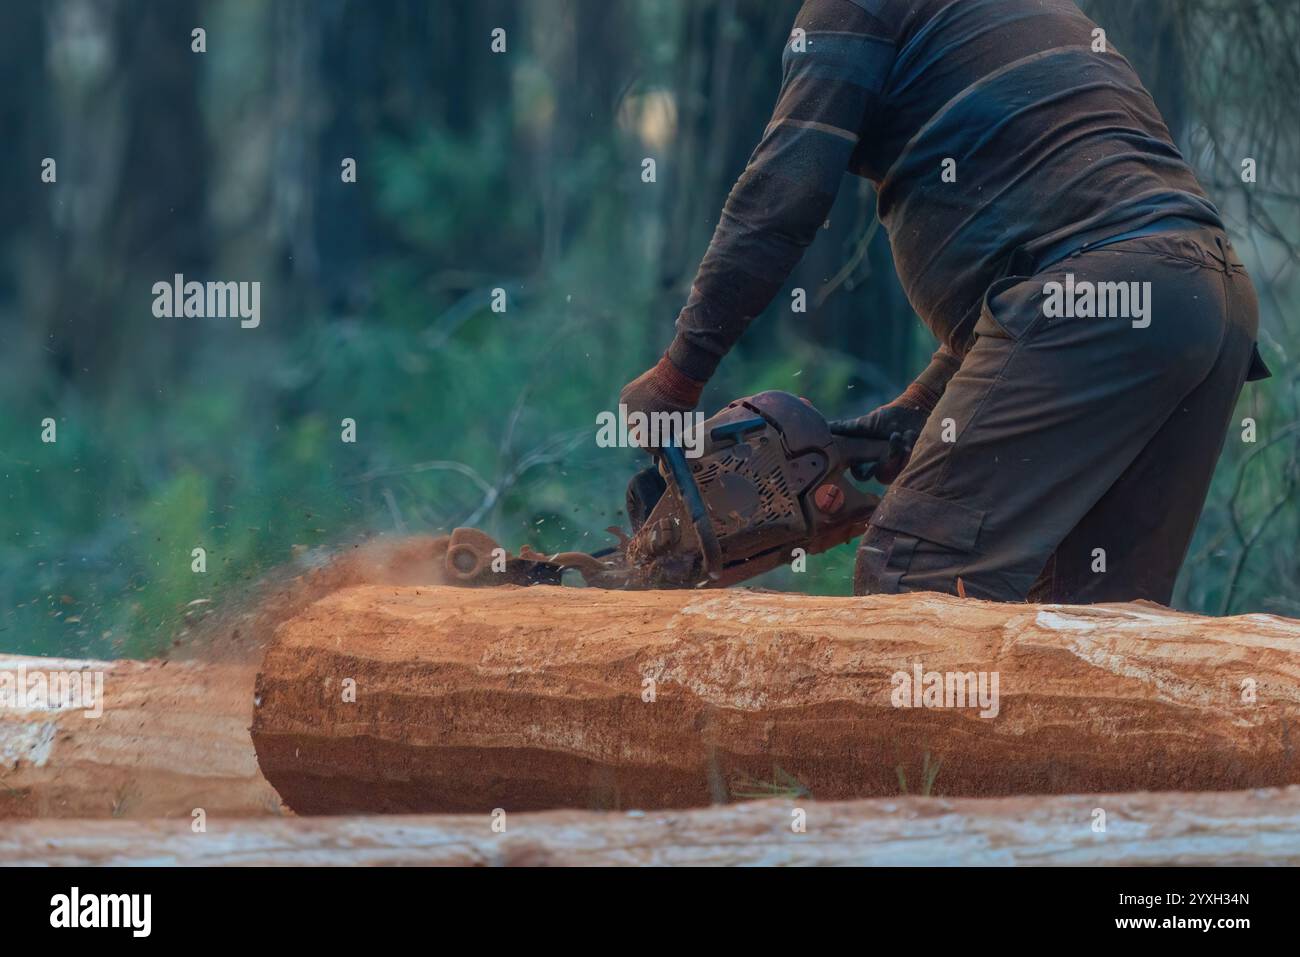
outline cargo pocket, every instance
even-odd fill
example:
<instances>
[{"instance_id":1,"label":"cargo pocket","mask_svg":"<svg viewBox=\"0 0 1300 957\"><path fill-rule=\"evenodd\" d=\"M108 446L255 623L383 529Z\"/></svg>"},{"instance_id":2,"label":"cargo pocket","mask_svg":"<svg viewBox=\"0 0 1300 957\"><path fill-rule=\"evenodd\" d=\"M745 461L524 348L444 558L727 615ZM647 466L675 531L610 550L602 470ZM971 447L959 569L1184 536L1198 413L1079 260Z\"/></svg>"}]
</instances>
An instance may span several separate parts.
<instances>
[{"instance_id":1,"label":"cargo pocket","mask_svg":"<svg viewBox=\"0 0 1300 957\"><path fill-rule=\"evenodd\" d=\"M985 512L914 490L896 486L891 489L873 514L858 551L854 580L854 594L892 594L903 590L901 579L908 576L907 591L931 590L955 593L957 578L977 543Z\"/></svg>"},{"instance_id":2,"label":"cargo pocket","mask_svg":"<svg viewBox=\"0 0 1300 957\"><path fill-rule=\"evenodd\" d=\"M1034 284L1033 276L1011 275L999 279L990 285L983 297L977 319L973 330L976 336L1018 340L1027 332L1041 311L1033 295L1039 287Z\"/></svg>"}]
</instances>

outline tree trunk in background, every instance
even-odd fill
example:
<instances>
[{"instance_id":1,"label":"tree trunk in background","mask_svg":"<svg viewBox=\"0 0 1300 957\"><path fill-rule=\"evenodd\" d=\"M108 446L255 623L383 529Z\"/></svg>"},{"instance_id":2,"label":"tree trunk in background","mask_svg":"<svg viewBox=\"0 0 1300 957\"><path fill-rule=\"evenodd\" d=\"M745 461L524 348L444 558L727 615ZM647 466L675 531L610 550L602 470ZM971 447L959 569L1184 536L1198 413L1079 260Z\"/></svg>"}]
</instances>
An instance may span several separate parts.
<instances>
[{"instance_id":1,"label":"tree trunk in background","mask_svg":"<svg viewBox=\"0 0 1300 957\"><path fill-rule=\"evenodd\" d=\"M252 735L262 770L287 804L299 814L517 810L557 807L678 808L756 793L802 788L821 800L925 791L964 796L1142 790L1224 790L1300 782L1291 737L1300 713L1300 622L1264 615L1209 620L1148 605L1072 607L988 603L927 594L844 599L743 591L608 592L573 588L432 589L370 586L337 591L281 625L262 666ZM985 675L983 705L895 707L895 682L917 669L937 675Z\"/></svg>"},{"instance_id":2,"label":"tree trunk in background","mask_svg":"<svg viewBox=\"0 0 1300 957\"><path fill-rule=\"evenodd\" d=\"M209 252L204 203L209 152L197 96L197 54L190 53L189 32L199 20L194 0L182 0L162 5L55 0L41 7L41 60L31 48L23 50L23 62L44 64L44 74L20 97L27 110L41 118L27 126L23 168L14 175L34 203L25 218L19 309L45 364L90 396L131 382L152 383L168 377L186 360L177 326L160 324L151 315L151 282L201 266ZM57 161L57 184L41 183L39 162L47 155ZM120 368L128 355L133 375L124 381ZM131 316L129 324L105 321L106 316Z\"/></svg>"},{"instance_id":3,"label":"tree trunk in background","mask_svg":"<svg viewBox=\"0 0 1300 957\"><path fill-rule=\"evenodd\" d=\"M747 4L704 2L687 4L682 15L679 61L673 93L677 111L677 134L666 162L661 163L660 181L665 185L664 227L659 255L659 284L663 292L648 334L647 358L665 347L672 335L672 322L686 302L699 263L705 253L729 191L761 138L780 88L782 43L789 33L796 8L774 12Z\"/></svg>"},{"instance_id":4,"label":"tree trunk in background","mask_svg":"<svg viewBox=\"0 0 1300 957\"><path fill-rule=\"evenodd\" d=\"M1183 39L1184 23L1179 11L1184 0L1146 0L1138 4L1130 0L1084 0L1084 12L1106 30L1109 42L1129 60L1157 104L1176 143L1184 145L1187 128L1187 105L1186 88L1188 67Z\"/></svg>"},{"instance_id":5,"label":"tree trunk in background","mask_svg":"<svg viewBox=\"0 0 1300 957\"><path fill-rule=\"evenodd\" d=\"M536 170L520 168L517 180L521 188L540 193L542 213L539 262L526 263L528 270L549 274L579 230L586 225L591 198L575 185L574 170L589 160L590 143L603 139L615 122L615 111L628 67L630 45L626 42L633 25L626 6L602 0L581 0L563 5L538 4L524 6L526 51L550 82L550 112L534 129L540 138ZM633 182L636 170L609 170L615 181L624 173Z\"/></svg>"}]
</instances>

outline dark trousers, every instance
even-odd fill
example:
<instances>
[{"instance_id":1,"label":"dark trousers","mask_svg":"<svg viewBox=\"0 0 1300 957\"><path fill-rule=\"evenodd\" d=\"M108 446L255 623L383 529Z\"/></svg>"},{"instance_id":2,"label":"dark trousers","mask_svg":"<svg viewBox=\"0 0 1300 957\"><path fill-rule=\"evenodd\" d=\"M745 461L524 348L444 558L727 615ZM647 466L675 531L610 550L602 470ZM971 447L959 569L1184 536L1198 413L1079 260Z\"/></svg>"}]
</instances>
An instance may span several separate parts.
<instances>
[{"instance_id":1,"label":"dark trousers","mask_svg":"<svg viewBox=\"0 0 1300 957\"><path fill-rule=\"evenodd\" d=\"M957 593L960 578L966 596L996 600L1090 603L1144 598L1168 604L1208 489L1240 391L1251 367L1257 330L1257 300L1249 277L1223 234L1210 228L1146 235L1068 257L1034 276L1008 276L990 287L974 331L975 338L918 440L909 463L884 496L859 547L855 579L857 594L927 590ZM1149 283L1148 319L1048 316L1050 282L1065 285L1072 274L1077 306L1082 283ZM1121 305L1113 287L1100 287L1110 306Z\"/></svg>"}]
</instances>

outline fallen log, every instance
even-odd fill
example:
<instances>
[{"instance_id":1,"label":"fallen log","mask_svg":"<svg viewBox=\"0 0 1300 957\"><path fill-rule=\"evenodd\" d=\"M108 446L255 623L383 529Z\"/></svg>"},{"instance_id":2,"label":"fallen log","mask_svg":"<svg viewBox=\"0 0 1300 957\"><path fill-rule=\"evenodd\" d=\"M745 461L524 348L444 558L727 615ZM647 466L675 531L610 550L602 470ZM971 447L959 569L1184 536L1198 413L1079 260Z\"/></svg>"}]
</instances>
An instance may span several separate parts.
<instances>
[{"instance_id":1,"label":"fallen log","mask_svg":"<svg viewBox=\"0 0 1300 957\"><path fill-rule=\"evenodd\" d=\"M823 801L911 792L976 796L1164 790L1230 790L1300 782L1294 746L1300 711L1300 623L1263 614L1211 620L1146 604L1077 607L996 604L929 594L838 599L755 592L614 592L546 587L473 590L373 586L341 589L281 624L260 672L252 736L263 772L290 808L304 814L687 807L746 797L809 794Z\"/></svg>"},{"instance_id":2,"label":"fallen log","mask_svg":"<svg viewBox=\"0 0 1300 957\"><path fill-rule=\"evenodd\" d=\"M185 821L38 821L17 823L0 830L0 865L94 866L98 865L309 866L401 865L660 866L778 865L973 866L1044 865L1099 866L1300 865L1300 788L1248 792L1030 797L990 799L898 798L836 803L770 800L683 811L631 812L553 811L494 818L489 815L209 819L206 832L196 833Z\"/></svg>"},{"instance_id":3,"label":"fallen log","mask_svg":"<svg viewBox=\"0 0 1300 957\"><path fill-rule=\"evenodd\" d=\"M161 661L98 661L0 655L0 817L183 817L189 821L194 810L226 815L269 814L279 810L279 800L259 772L247 732L251 711L252 667Z\"/></svg>"}]
</instances>

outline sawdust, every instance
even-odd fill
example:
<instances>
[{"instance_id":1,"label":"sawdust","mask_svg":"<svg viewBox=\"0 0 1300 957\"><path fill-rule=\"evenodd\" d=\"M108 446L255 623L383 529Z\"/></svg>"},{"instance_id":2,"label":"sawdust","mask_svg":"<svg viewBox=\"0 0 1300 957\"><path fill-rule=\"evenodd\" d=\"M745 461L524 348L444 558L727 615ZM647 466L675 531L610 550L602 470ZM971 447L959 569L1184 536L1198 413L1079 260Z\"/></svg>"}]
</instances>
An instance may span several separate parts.
<instances>
[{"instance_id":1,"label":"sawdust","mask_svg":"<svg viewBox=\"0 0 1300 957\"><path fill-rule=\"evenodd\" d=\"M257 664L279 625L332 592L357 585L383 585L406 586L443 584L445 576L442 565L433 555L434 536L414 536L398 538L378 538L355 544L308 568L290 563L269 573L257 584L242 593L228 596L169 657L175 660L197 660L208 662Z\"/></svg>"},{"instance_id":2,"label":"sawdust","mask_svg":"<svg viewBox=\"0 0 1300 957\"><path fill-rule=\"evenodd\" d=\"M376 540L354 545L309 568L295 563L277 569L255 585L220 602L162 660L99 662L27 659L30 668L104 671L104 715L95 719L74 711L0 712L0 817L189 817L196 807L217 815L242 816L284 813L277 796L259 772L248 730L253 717L255 679L264 651L278 627L336 590L364 584L417 585L439 582L441 566L432 559L432 536Z\"/></svg>"}]
</instances>

